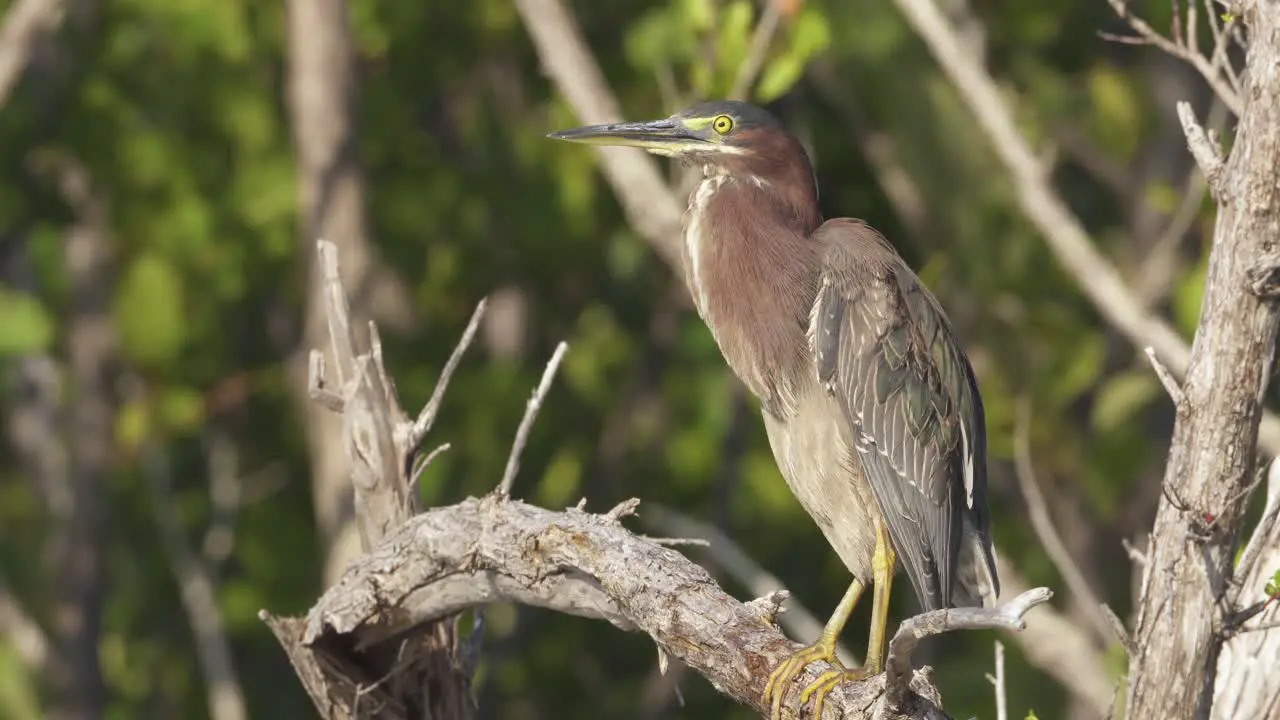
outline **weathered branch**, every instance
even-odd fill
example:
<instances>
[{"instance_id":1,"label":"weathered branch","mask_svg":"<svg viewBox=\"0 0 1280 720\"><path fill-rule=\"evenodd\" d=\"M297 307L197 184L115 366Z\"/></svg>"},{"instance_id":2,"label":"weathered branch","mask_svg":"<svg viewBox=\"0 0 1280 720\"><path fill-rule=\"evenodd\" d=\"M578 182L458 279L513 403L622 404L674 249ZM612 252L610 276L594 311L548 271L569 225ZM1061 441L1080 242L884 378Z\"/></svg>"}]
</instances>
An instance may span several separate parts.
<instances>
[{"instance_id":1,"label":"weathered branch","mask_svg":"<svg viewBox=\"0 0 1280 720\"><path fill-rule=\"evenodd\" d=\"M355 515L365 551L373 548L408 520L413 510L410 476L421 436L415 434L416 423L401 408L392 383L384 367L380 340L373 322L369 324L369 351L360 352L351 322L350 308L341 282L336 246L323 240L317 244L316 255L321 272L317 286L330 336L336 381L332 387L326 375L326 363L313 350L308 385L311 397L321 406L341 412L341 446L354 496ZM301 620L271 617L264 611L261 615L280 641L322 718L376 717L408 720L424 717L470 718L475 708L471 695L467 648L456 642L456 619L446 618L391 646L361 654L360 666L355 669L330 662L330 657L301 642Z\"/></svg>"},{"instance_id":2,"label":"weathered branch","mask_svg":"<svg viewBox=\"0 0 1280 720\"><path fill-rule=\"evenodd\" d=\"M933 53L941 70L946 74L988 138L997 155L1009 172L1023 213L1036 226L1065 270L1072 276L1100 314L1137 347L1151 346L1179 378L1187 373L1191 349L1165 320L1147 311L1113 264L1095 247L1082 223L1054 190L1040 160L1020 132L993 78L964 48L934 0L894 0L900 11ZM1258 442L1270 454L1280 454L1280 419L1269 413L1264 416Z\"/></svg>"},{"instance_id":3,"label":"weathered branch","mask_svg":"<svg viewBox=\"0 0 1280 720\"><path fill-rule=\"evenodd\" d=\"M632 534L615 519L616 513L593 514L577 508L555 513L495 494L432 510L411 519L373 552L353 565L341 582L323 595L307 616L300 642L322 652L339 654L329 661L348 664L363 651L403 638L422 623L496 601L516 602L609 622L620 629L645 631L665 652L707 677L720 691L762 713L768 711L759 698L771 669L800 646L787 640L773 625L780 598L768 597L744 605L723 592L706 571L673 550ZM937 694L924 673L910 672L910 656L921 637L966 628L1019 628L1026 609L1048 599L1050 592L1041 587L998 609L942 611L907 620L890 645L889 696L883 678L841 686L827 699L825 718L942 717ZM819 663L807 669L797 687L815 679L827 666Z\"/></svg>"},{"instance_id":4,"label":"weathered branch","mask_svg":"<svg viewBox=\"0 0 1280 720\"><path fill-rule=\"evenodd\" d=\"M1136 38L1111 38L1121 41L1152 45L1167 53L1188 63L1202 76L1214 92L1235 115L1239 116L1243 105L1238 89L1233 82L1234 74L1226 57L1226 42L1230 35L1229 27L1220 27L1216 24L1213 9L1209 9L1208 18L1215 40L1215 48L1211 58L1206 58L1194 45L1194 26L1189 23L1187 38L1178 37L1167 38L1155 30L1143 20L1132 13L1128 5L1128 0L1106 0L1117 14L1137 33ZM1194 0L1190 0L1187 17L1194 21L1198 12Z\"/></svg>"},{"instance_id":5,"label":"weathered branch","mask_svg":"<svg viewBox=\"0 0 1280 720\"><path fill-rule=\"evenodd\" d=\"M964 608L939 610L912 617L902 623L889 645L886 663L886 685L885 696L888 707L895 709L903 707L909 686L908 677L911 673L910 656L921 641L927 637L960 630L999 629L1020 630L1025 627L1024 616L1030 609L1051 599L1052 591L1043 587L1026 591L996 608Z\"/></svg>"},{"instance_id":6,"label":"weathered branch","mask_svg":"<svg viewBox=\"0 0 1280 720\"><path fill-rule=\"evenodd\" d=\"M1274 169L1280 164L1280 78L1274 70L1280 62L1280 2L1239 2L1238 15L1250 34L1242 80L1244 105L1230 155L1222 167L1217 197L1221 199L1197 330L1187 371L1160 502L1145 565L1130 665L1129 714L1137 718L1209 716L1224 638L1230 631L1238 609L1231 606L1234 554L1253 480L1263 396L1268 384L1277 331L1277 306L1253 293L1250 274L1265 255L1275 250L1275 229L1280 223L1280 197ZM1216 171L1215 157L1196 157L1207 174ZM1188 123L1191 147L1199 145L1194 123Z\"/></svg>"}]
</instances>

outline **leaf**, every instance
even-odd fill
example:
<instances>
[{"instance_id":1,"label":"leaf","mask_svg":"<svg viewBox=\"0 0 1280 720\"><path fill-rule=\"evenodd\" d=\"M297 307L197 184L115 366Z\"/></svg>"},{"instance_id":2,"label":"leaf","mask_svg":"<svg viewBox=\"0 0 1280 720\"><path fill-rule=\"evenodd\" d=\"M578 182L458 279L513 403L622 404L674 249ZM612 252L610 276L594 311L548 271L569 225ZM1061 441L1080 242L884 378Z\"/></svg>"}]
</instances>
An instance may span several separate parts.
<instances>
[{"instance_id":1,"label":"leaf","mask_svg":"<svg viewBox=\"0 0 1280 720\"><path fill-rule=\"evenodd\" d=\"M805 9L795 20L790 35L789 46L781 57L767 64L756 90L756 98L759 102L767 103L781 96L790 90L802 75L809 60L828 46L831 37L829 24L824 14L810 7Z\"/></svg>"},{"instance_id":2,"label":"leaf","mask_svg":"<svg viewBox=\"0 0 1280 720\"><path fill-rule=\"evenodd\" d=\"M1269 598L1276 599L1280 599L1280 569L1277 569L1264 588L1265 593Z\"/></svg>"},{"instance_id":3,"label":"leaf","mask_svg":"<svg viewBox=\"0 0 1280 720\"><path fill-rule=\"evenodd\" d=\"M183 309L183 284L178 272L164 257L156 253L143 253L134 259L125 273L115 298L114 313L124 353L140 365L163 366L175 360L181 351L186 339L187 323Z\"/></svg>"},{"instance_id":4,"label":"leaf","mask_svg":"<svg viewBox=\"0 0 1280 720\"><path fill-rule=\"evenodd\" d=\"M24 292L10 290L0 287L0 357L42 352L52 344L55 334L55 325L54 320L37 297Z\"/></svg>"}]
</instances>

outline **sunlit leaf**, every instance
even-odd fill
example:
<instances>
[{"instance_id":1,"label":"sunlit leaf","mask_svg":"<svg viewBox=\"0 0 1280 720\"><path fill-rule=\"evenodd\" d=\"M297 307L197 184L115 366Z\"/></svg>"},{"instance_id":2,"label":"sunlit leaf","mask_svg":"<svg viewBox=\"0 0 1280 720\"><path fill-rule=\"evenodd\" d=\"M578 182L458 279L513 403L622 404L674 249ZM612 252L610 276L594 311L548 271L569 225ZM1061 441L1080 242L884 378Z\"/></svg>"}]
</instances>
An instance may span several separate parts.
<instances>
[{"instance_id":1,"label":"sunlit leaf","mask_svg":"<svg viewBox=\"0 0 1280 720\"><path fill-rule=\"evenodd\" d=\"M54 320L38 299L27 293L10 290L0 286L0 356L42 352L50 347L55 335Z\"/></svg>"}]
</instances>

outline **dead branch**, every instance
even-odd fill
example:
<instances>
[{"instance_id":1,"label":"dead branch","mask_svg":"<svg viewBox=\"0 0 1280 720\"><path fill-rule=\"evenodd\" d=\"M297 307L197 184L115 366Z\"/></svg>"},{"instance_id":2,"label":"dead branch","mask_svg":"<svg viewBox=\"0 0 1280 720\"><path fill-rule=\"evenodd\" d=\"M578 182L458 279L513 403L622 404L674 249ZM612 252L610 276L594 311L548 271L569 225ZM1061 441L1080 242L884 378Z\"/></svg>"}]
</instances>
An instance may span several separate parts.
<instances>
[{"instance_id":1,"label":"dead branch","mask_svg":"<svg viewBox=\"0 0 1280 720\"><path fill-rule=\"evenodd\" d=\"M568 101L584 125L621 121L617 102L582 36L575 19L561 0L516 0L515 5L533 42L545 72ZM642 151L634 148L596 148L603 173L623 208L627 221L659 254L680 278L684 275L680 243L682 203L664 179L655 160Z\"/></svg>"},{"instance_id":2,"label":"dead branch","mask_svg":"<svg viewBox=\"0 0 1280 720\"><path fill-rule=\"evenodd\" d=\"M1033 530L1071 591L1086 609L1086 613L1098 638L1105 639L1108 635L1107 623L1100 610L1101 602L1093 591L1079 566L1072 557L1056 528L1037 480L1031 450L1031 409L1029 399L1024 399L1019 405L1014 435L1015 474L1029 511L1029 516Z\"/></svg>"},{"instance_id":3,"label":"dead branch","mask_svg":"<svg viewBox=\"0 0 1280 720\"><path fill-rule=\"evenodd\" d=\"M498 494L509 495L519 468L520 457L527 442L528 435L553 380L568 348L566 342L560 342L546 366L540 382L526 406L526 410L517 429L509 455L503 477L497 489Z\"/></svg>"},{"instance_id":4,"label":"dead branch","mask_svg":"<svg viewBox=\"0 0 1280 720\"><path fill-rule=\"evenodd\" d=\"M1208 18L1215 40L1215 46L1211 59L1204 56L1196 46L1194 21L1198 13L1194 0L1188 2L1188 20L1186 37L1179 37L1180 33L1175 29L1175 37L1169 38L1156 31L1141 18L1133 14L1128 5L1128 0L1107 0L1108 4L1137 34L1136 38L1110 38L1118 40L1152 45L1171 55L1188 63L1201 75L1220 99L1236 116L1240 115L1243 104L1239 93L1238 80L1233 82L1235 76L1226 57L1226 43L1230 35L1229 27L1233 21L1227 21L1224 28L1217 25L1214 11L1209 7Z\"/></svg>"},{"instance_id":5,"label":"dead branch","mask_svg":"<svg viewBox=\"0 0 1280 720\"><path fill-rule=\"evenodd\" d=\"M743 604L724 593L706 571L674 551L630 533L610 513L593 514L577 508L555 513L495 494L432 510L411 519L380 547L353 565L340 583L324 594L308 614L299 640L305 645L334 656L327 661L350 666L360 653L407 636L421 624L475 606L504 600L610 622L620 629L646 632L668 654L707 677L720 691L761 712L769 712L759 699L771 668L800 646L784 638L774 625L777 599ZM910 673L910 655L920 638L960 628L1017 628L1026 609L1049 598L1048 589L1037 589L998 609L942 611L907 620L891 644L893 705L885 705L883 678L842 686L826 700L827 718L871 718L896 709L897 717L937 717L938 698L925 673ZM825 664L810 667L798 685L815 679Z\"/></svg>"},{"instance_id":6,"label":"dead branch","mask_svg":"<svg viewBox=\"0 0 1280 720\"><path fill-rule=\"evenodd\" d=\"M910 618L902 623L889 644L886 663L885 697L887 706L892 709L902 708L909 688L910 657L919 642L928 637L959 630L997 629L1018 630L1025 628L1024 616L1030 609L1051 599L1053 593L1047 588L1036 588L1025 592L995 608L961 608L932 611Z\"/></svg>"},{"instance_id":7,"label":"dead branch","mask_svg":"<svg viewBox=\"0 0 1280 720\"><path fill-rule=\"evenodd\" d=\"M1191 349L1165 320L1147 311L1113 265L1094 245L1083 225L1054 190L1040 160L1019 131L1012 114L990 74L965 49L934 0L894 0L900 11L933 53L941 70L946 74L992 144L994 150L1009 172L1023 213L1036 226L1059 261L1101 315L1137 347L1152 346L1177 377L1186 375ZM1259 431L1259 443L1269 454L1280 454L1280 417L1267 413Z\"/></svg>"},{"instance_id":8,"label":"dead branch","mask_svg":"<svg viewBox=\"0 0 1280 720\"><path fill-rule=\"evenodd\" d=\"M1188 107L1178 107L1190 142L1212 188L1216 181L1220 203L1197 331L1185 377L1164 484L1145 564L1129 671L1128 712L1136 718L1208 716L1212 710L1223 645L1239 611L1230 601L1236 580L1233 560L1248 498L1252 492L1263 395L1269 382L1277 332L1277 306L1252 291L1250 279L1260 260L1274 250L1275 228L1280 222L1280 193L1275 192L1275 168L1280 162L1280 78L1273 69L1280 64L1280 4L1268 1L1240 2L1233 11L1249 32L1243 92L1244 104L1229 157L1221 162L1211 144L1204 143Z\"/></svg>"}]
</instances>

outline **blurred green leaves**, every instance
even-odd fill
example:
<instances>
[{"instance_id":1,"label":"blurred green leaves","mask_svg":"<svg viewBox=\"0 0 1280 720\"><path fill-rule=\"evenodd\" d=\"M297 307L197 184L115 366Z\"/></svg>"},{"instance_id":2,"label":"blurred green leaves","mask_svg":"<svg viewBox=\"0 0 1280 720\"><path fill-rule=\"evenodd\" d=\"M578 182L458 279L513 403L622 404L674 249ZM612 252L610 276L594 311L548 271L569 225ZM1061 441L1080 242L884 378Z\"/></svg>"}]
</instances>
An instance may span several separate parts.
<instances>
[{"instance_id":1,"label":"blurred green leaves","mask_svg":"<svg viewBox=\"0 0 1280 720\"><path fill-rule=\"evenodd\" d=\"M0 357L44 352L50 348L56 333L56 321L42 304L39 298L27 293L10 289L0 283Z\"/></svg>"}]
</instances>

